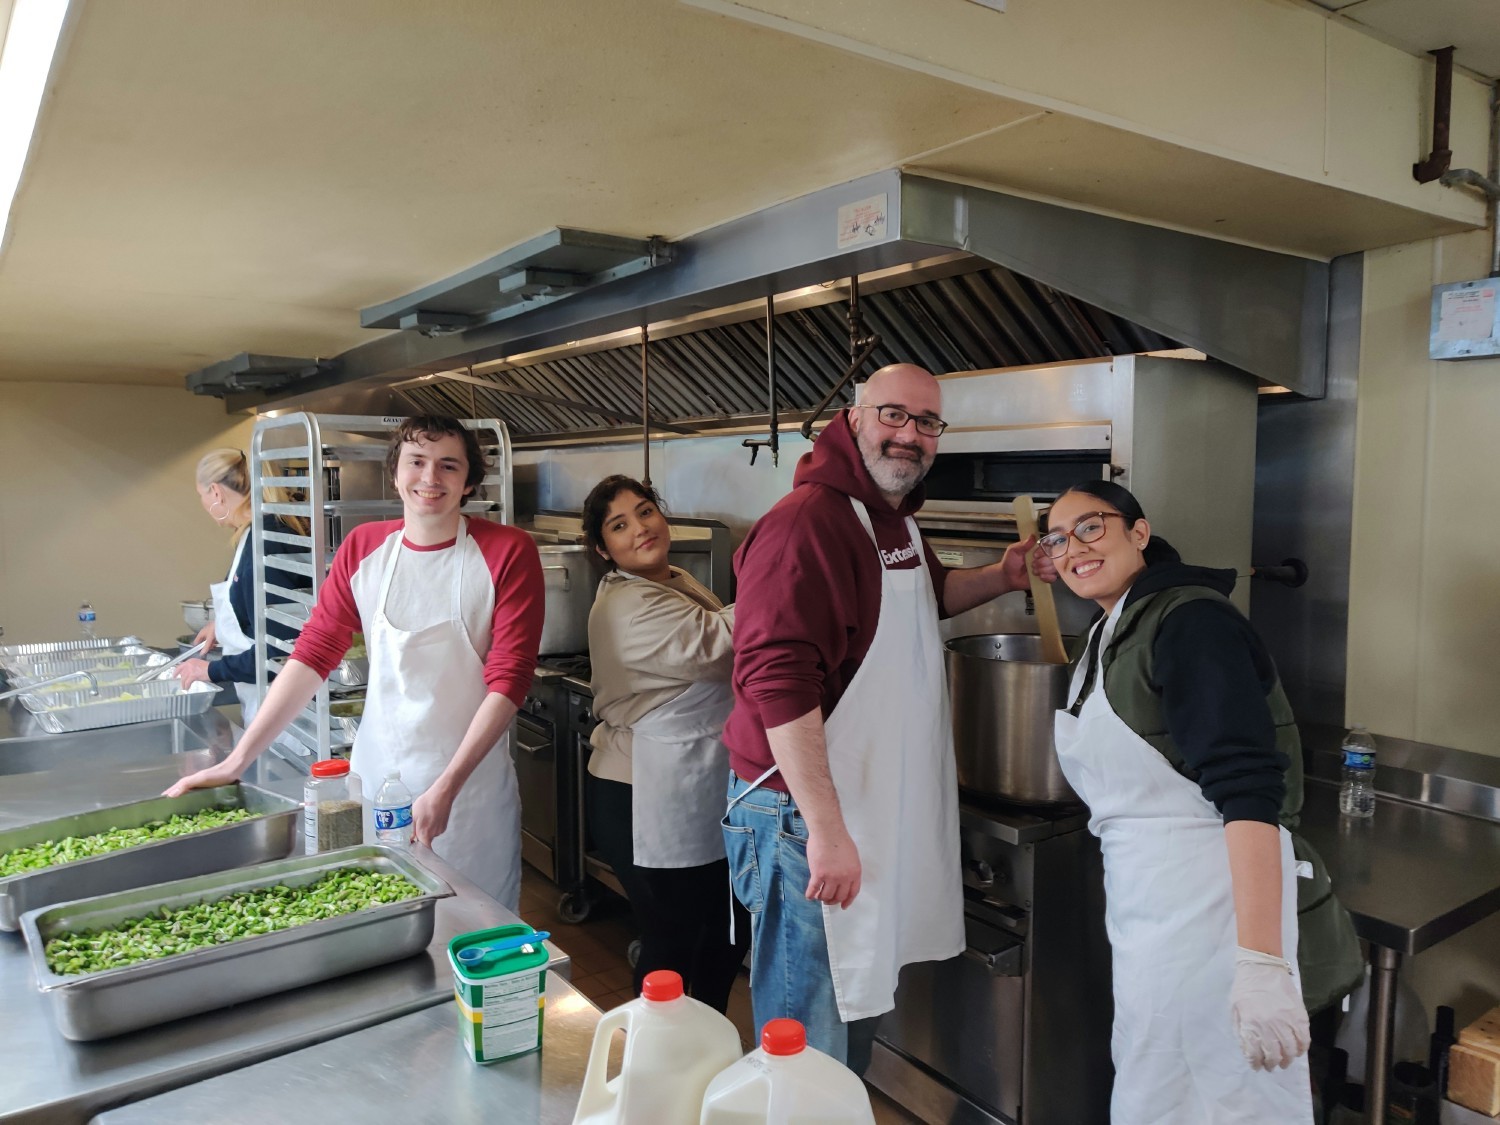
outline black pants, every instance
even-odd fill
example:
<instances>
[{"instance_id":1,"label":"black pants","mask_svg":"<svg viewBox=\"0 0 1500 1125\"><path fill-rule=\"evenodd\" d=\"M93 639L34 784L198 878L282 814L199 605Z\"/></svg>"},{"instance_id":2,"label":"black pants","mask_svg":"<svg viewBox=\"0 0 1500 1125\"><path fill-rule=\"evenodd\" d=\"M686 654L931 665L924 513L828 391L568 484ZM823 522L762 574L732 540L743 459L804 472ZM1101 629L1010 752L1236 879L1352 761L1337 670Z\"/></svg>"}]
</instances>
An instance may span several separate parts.
<instances>
[{"instance_id":1,"label":"black pants","mask_svg":"<svg viewBox=\"0 0 1500 1125\"><path fill-rule=\"evenodd\" d=\"M641 953L634 972L634 987L638 996L646 974L663 968L680 973L687 994L723 1013L726 1009L731 989L750 942L750 917L730 892L727 859L689 868L643 868L633 862L632 786L587 775L586 780L587 823L590 840L613 869L629 899L636 924L641 933ZM735 942L729 943L730 908L734 910Z\"/></svg>"}]
</instances>

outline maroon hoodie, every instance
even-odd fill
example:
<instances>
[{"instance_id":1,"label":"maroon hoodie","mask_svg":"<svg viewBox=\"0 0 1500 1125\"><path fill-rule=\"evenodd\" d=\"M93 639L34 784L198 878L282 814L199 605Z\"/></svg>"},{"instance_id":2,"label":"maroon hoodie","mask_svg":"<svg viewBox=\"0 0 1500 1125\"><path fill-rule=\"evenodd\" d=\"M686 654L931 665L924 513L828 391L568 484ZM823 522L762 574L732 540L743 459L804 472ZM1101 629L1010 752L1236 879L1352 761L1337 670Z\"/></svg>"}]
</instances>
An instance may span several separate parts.
<instances>
[{"instance_id":1,"label":"maroon hoodie","mask_svg":"<svg viewBox=\"0 0 1500 1125\"><path fill-rule=\"evenodd\" d=\"M723 732L734 770L747 781L758 777L774 763L765 732L820 708L825 721L860 666L874 636L881 603L882 562L848 498L865 503L887 567L908 570L920 566L905 519L921 508L925 493L920 485L905 498L899 510L890 507L865 469L845 412L839 413L797 465L793 490L754 525L735 557L737 584L734 636L733 708ZM922 545L940 607L946 573L924 541ZM763 784L785 792L787 788L779 772Z\"/></svg>"}]
</instances>

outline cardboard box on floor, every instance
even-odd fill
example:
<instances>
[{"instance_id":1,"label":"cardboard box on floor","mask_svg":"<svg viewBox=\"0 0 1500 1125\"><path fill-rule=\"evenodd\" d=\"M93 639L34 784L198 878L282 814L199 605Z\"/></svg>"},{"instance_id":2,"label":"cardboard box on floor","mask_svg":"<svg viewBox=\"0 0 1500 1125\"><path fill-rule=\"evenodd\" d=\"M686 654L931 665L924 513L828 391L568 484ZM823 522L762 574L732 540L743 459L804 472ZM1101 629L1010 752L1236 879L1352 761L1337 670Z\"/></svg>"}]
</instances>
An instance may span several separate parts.
<instances>
[{"instance_id":1,"label":"cardboard box on floor","mask_svg":"<svg viewBox=\"0 0 1500 1125\"><path fill-rule=\"evenodd\" d=\"M1448 1100L1492 1118L1500 1114L1500 1007L1496 1007L1462 1030L1458 1036L1458 1043L1450 1049L1448 1079L1446 1094Z\"/></svg>"}]
</instances>

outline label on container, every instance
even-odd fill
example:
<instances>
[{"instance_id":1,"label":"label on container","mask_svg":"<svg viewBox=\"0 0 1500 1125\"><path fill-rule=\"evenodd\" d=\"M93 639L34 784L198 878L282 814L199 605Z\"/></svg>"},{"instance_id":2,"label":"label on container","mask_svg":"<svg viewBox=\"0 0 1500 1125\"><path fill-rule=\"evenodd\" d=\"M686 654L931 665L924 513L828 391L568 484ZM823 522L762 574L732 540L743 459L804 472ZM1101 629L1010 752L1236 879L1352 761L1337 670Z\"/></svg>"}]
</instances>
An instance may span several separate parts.
<instances>
[{"instance_id":1,"label":"label on container","mask_svg":"<svg viewBox=\"0 0 1500 1125\"><path fill-rule=\"evenodd\" d=\"M480 1046L484 1059L491 1060L532 1050L537 1045L541 1015L540 990L541 974L535 970L529 970L510 977L485 983L482 990L483 1005L479 1014L481 1027Z\"/></svg>"},{"instance_id":2,"label":"label on container","mask_svg":"<svg viewBox=\"0 0 1500 1125\"><path fill-rule=\"evenodd\" d=\"M303 811L303 826L305 854L317 854L318 833L317 826L316 799L305 801Z\"/></svg>"},{"instance_id":3,"label":"label on container","mask_svg":"<svg viewBox=\"0 0 1500 1125\"><path fill-rule=\"evenodd\" d=\"M405 828L412 824L412 806L408 805L392 808L384 808L376 807L373 812L376 831Z\"/></svg>"},{"instance_id":4,"label":"label on container","mask_svg":"<svg viewBox=\"0 0 1500 1125\"><path fill-rule=\"evenodd\" d=\"M1343 753L1343 761L1346 768L1372 771L1375 767L1375 755L1372 751L1344 748Z\"/></svg>"}]
</instances>

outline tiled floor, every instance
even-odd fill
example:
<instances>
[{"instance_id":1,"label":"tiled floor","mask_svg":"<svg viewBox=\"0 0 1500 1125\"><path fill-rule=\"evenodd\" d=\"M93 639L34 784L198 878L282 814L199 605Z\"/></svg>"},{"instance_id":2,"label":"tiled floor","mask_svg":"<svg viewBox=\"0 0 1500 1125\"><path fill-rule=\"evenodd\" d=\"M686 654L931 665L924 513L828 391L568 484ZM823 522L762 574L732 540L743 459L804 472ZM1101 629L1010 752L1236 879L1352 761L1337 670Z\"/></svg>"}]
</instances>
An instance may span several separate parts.
<instances>
[{"instance_id":1,"label":"tiled floor","mask_svg":"<svg viewBox=\"0 0 1500 1125\"><path fill-rule=\"evenodd\" d=\"M537 929L549 930L556 945L571 957L573 964L572 984L601 1009L607 1010L634 998L627 949L635 935L627 904L611 895L603 894L584 923L573 924L562 921L556 910L560 894L556 885L524 863L520 908L522 919ZM732 992L727 1014L739 1030L741 1041L747 1051L753 1047L753 1023L747 974L742 973ZM878 1125L916 1125L916 1119L872 1089L871 1096Z\"/></svg>"}]
</instances>

